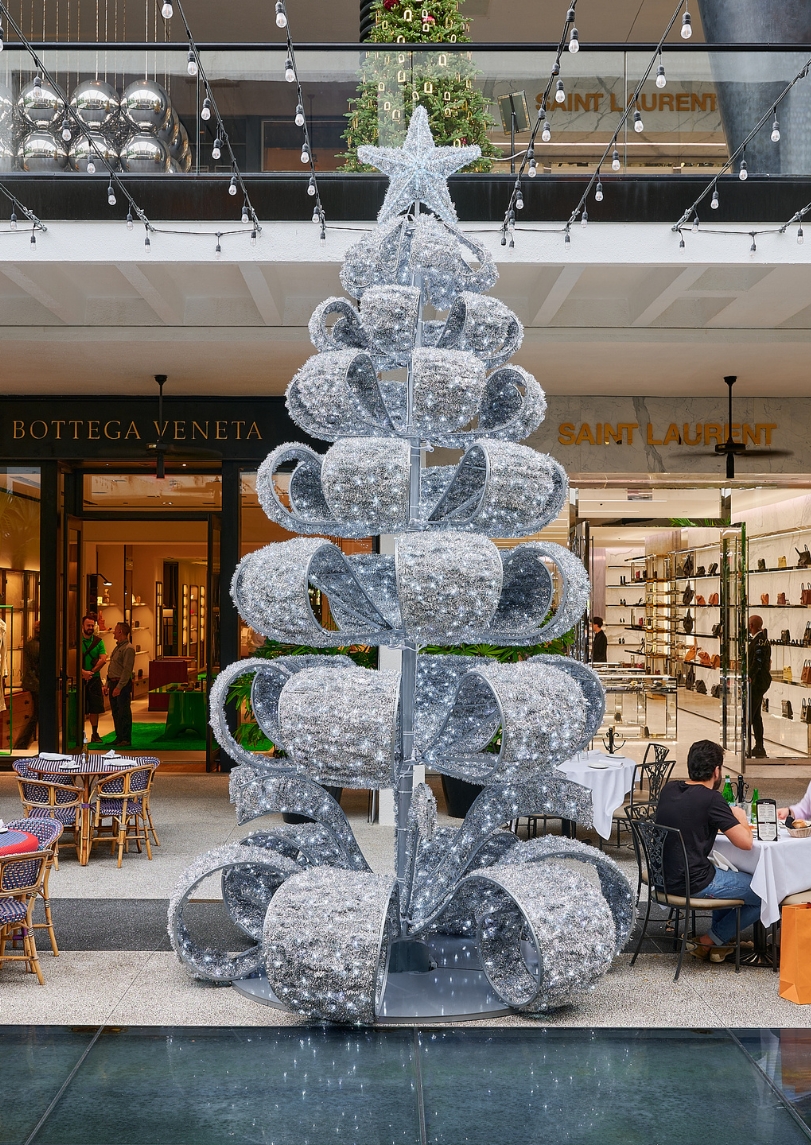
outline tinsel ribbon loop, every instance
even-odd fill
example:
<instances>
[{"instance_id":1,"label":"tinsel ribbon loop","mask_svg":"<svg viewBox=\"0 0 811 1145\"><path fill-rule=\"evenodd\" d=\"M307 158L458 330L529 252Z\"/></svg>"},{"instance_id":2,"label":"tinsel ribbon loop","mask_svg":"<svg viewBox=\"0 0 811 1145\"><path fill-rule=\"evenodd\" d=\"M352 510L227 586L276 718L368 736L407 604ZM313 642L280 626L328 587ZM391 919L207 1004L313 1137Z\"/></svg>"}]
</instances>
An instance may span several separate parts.
<instances>
[{"instance_id":1,"label":"tinsel ribbon loop","mask_svg":"<svg viewBox=\"0 0 811 1145\"><path fill-rule=\"evenodd\" d=\"M226 712L229 690L236 680L253 674L255 684L256 674L277 673L284 670L266 659L253 657L234 662L219 673L213 684L209 695L210 723L214 737L221 748L234 761L256 771L291 770L287 760L278 760L261 753L250 751L237 741L231 730Z\"/></svg>"},{"instance_id":2,"label":"tinsel ribbon loop","mask_svg":"<svg viewBox=\"0 0 811 1145\"><path fill-rule=\"evenodd\" d=\"M454 300L445 323L435 343L438 348L470 351L492 368L504 364L521 346L523 339L523 326L513 312L503 303L496 299L471 292L461 292Z\"/></svg>"}]
</instances>

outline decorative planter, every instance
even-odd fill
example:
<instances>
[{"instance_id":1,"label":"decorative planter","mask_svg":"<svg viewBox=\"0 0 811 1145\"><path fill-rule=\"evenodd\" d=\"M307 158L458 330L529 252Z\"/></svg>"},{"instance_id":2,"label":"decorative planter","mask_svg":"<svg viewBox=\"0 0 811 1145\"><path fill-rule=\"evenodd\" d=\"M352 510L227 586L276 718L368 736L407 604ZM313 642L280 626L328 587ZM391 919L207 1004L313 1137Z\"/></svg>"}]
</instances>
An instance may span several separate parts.
<instances>
[{"instance_id":1,"label":"decorative planter","mask_svg":"<svg viewBox=\"0 0 811 1145\"><path fill-rule=\"evenodd\" d=\"M809 53L788 51L780 53L710 52L711 68L717 93L719 108L730 153L738 148L748 133L803 65ZM697 0L707 44L811 44L811 4L806 0ZM800 81L777 110L781 138L777 143L771 141L772 116L745 149L748 172L791 175L811 173L811 78Z\"/></svg>"}]
</instances>

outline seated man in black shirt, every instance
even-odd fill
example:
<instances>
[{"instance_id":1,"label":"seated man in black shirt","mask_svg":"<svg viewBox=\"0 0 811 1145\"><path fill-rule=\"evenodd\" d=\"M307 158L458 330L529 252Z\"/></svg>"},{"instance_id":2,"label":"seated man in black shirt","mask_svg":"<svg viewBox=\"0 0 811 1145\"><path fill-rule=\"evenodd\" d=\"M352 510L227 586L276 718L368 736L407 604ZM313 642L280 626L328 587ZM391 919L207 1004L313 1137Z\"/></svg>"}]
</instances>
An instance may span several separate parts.
<instances>
[{"instance_id":1,"label":"seated man in black shirt","mask_svg":"<svg viewBox=\"0 0 811 1145\"><path fill-rule=\"evenodd\" d=\"M743 899L746 905L741 911L741 931L751 926L760 915L761 900L751 889L751 873L716 869L709 858L718 831L723 832L740 850L752 850L752 835L742 810L728 805L719 792L722 780L723 749L714 741L702 740L691 745L687 762L689 779L669 782L662 791L656 814L656 822L680 829L684 842L689 872L691 898L708 898ZM699 937L697 947L691 952L697 957L721 963L734 948L729 941L734 939L736 928L735 909L713 911L712 926L708 933ZM669 839L665 852L665 872L669 894L684 895L685 889L682 850Z\"/></svg>"}]
</instances>

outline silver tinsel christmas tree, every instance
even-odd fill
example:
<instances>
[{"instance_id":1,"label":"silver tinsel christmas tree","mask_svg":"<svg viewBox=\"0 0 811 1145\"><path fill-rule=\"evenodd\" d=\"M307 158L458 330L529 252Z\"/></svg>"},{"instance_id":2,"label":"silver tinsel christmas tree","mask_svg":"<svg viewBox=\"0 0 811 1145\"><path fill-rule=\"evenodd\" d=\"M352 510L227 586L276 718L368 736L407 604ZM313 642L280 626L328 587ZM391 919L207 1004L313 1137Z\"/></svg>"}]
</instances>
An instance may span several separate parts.
<instances>
[{"instance_id":1,"label":"silver tinsel christmas tree","mask_svg":"<svg viewBox=\"0 0 811 1145\"><path fill-rule=\"evenodd\" d=\"M224 983L266 973L270 999L310 1018L372 1024L380 1014L390 969L423 969L426 995L421 1016L431 1014L432 965L455 939L466 944L491 992L506 1005L530 1014L567 1004L605 972L627 939L633 916L632 890L616 865L592 847L552 835L523 843L504 826L524 813L560 816L591 826L591 792L566 780L555 766L586 746L602 722L605 696L591 669L566 657L542 655L508 665L463 656L421 654L420 647L486 641L502 645L534 645L569 631L587 604L588 580L581 561L559 545L526 541L502 553L489 538L533 535L557 515L567 496L566 475L556 461L519 444L543 419L546 400L536 379L508 361L521 344L522 325L506 306L485 294L498 277L486 248L459 230L445 178L473 158L477 148L435 148L423 109L415 111L403 149L364 147L360 158L391 175L378 227L349 250L340 278L353 299L328 298L314 313L309 330L317 350L287 388L290 415L310 436L333 443L324 455L296 443L276 448L259 470L258 491L267 516L300 537L248 554L237 569L231 590L240 614L255 630L280 642L326 647L360 643L401 648L400 671L364 670L345 657L312 655L240 661L222 672L211 694L212 724L219 744L240 764L232 773L231 792L240 824L270 812L296 812L314 821L262 831L201 856L185 874L170 904L169 929L177 955L195 977ZM372 874L338 803L322 787L394 788L396 877ZM200 881L219 870L230 917L255 944L239 955L213 950L194 942L183 920L184 906ZM460 828L437 827L433 793L412 779L416 763L484 786ZM253 672L252 707L261 729L286 755L274 759L246 750L232 737L224 712L229 685ZM383 533L397 535L394 554L346 555L325 536L362 537ZM439 446L462 451L456 465L421 467L421 451ZM310 607L312 587L326 595L336 628L322 627ZM279 474L291 470L288 490L280 494Z\"/></svg>"}]
</instances>

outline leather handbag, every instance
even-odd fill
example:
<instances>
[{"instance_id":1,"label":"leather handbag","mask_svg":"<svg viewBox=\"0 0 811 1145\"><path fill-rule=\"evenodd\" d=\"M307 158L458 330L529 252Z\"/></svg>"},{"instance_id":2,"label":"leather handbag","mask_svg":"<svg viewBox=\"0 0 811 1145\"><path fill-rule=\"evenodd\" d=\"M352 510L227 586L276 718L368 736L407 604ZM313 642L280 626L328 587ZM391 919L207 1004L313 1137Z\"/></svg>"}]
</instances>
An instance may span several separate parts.
<instances>
[{"instance_id":1,"label":"leather handbag","mask_svg":"<svg viewBox=\"0 0 811 1145\"><path fill-rule=\"evenodd\" d=\"M694 597L694 591L690 585L685 590L683 594L682 599L684 605L689 605Z\"/></svg>"},{"instance_id":2,"label":"leather handbag","mask_svg":"<svg viewBox=\"0 0 811 1145\"><path fill-rule=\"evenodd\" d=\"M697 694L707 695L707 690L706 683L702 680L696 681L695 690Z\"/></svg>"},{"instance_id":3,"label":"leather handbag","mask_svg":"<svg viewBox=\"0 0 811 1145\"><path fill-rule=\"evenodd\" d=\"M801 683L805 685L811 684L811 659L806 659L803 664L801 679Z\"/></svg>"},{"instance_id":4,"label":"leather handbag","mask_svg":"<svg viewBox=\"0 0 811 1145\"><path fill-rule=\"evenodd\" d=\"M688 634L692 632L694 622L689 610L682 619L681 622L684 632Z\"/></svg>"},{"instance_id":5,"label":"leather handbag","mask_svg":"<svg viewBox=\"0 0 811 1145\"><path fill-rule=\"evenodd\" d=\"M782 593L778 593L777 600L777 606L787 606L787 601L785 592L780 592Z\"/></svg>"},{"instance_id":6,"label":"leather handbag","mask_svg":"<svg viewBox=\"0 0 811 1145\"><path fill-rule=\"evenodd\" d=\"M785 666L782 671L782 683L793 683L793 676L791 666Z\"/></svg>"},{"instance_id":7,"label":"leather handbag","mask_svg":"<svg viewBox=\"0 0 811 1145\"><path fill-rule=\"evenodd\" d=\"M793 721L793 712L791 700L782 700L781 705L782 717Z\"/></svg>"},{"instance_id":8,"label":"leather handbag","mask_svg":"<svg viewBox=\"0 0 811 1145\"><path fill-rule=\"evenodd\" d=\"M719 563L715 562L710 565L708 572L708 576L713 576L717 575L718 571L718 564Z\"/></svg>"},{"instance_id":9,"label":"leather handbag","mask_svg":"<svg viewBox=\"0 0 811 1145\"><path fill-rule=\"evenodd\" d=\"M802 642L804 646L811 646L811 621L807 622Z\"/></svg>"},{"instance_id":10,"label":"leather handbag","mask_svg":"<svg viewBox=\"0 0 811 1145\"><path fill-rule=\"evenodd\" d=\"M787 630L781 630L781 634L780 643L784 645L790 645L791 639L790 630L786 629Z\"/></svg>"},{"instance_id":11,"label":"leather handbag","mask_svg":"<svg viewBox=\"0 0 811 1145\"><path fill-rule=\"evenodd\" d=\"M702 565L697 567L696 574L697 577L704 577L706 574L704 565Z\"/></svg>"},{"instance_id":12,"label":"leather handbag","mask_svg":"<svg viewBox=\"0 0 811 1145\"><path fill-rule=\"evenodd\" d=\"M689 553L685 560L683 568L683 575L688 577L692 576L695 567L693 555Z\"/></svg>"},{"instance_id":13,"label":"leather handbag","mask_svg":"<svg viewBox=\"0 0 811 1145\"><path fill-rule=\"evenodd\" d=\"M705 606L706 604L705 598L701 595L697 595L695 601L695 606Z\"/></svg>"},{"instance_id":14,"label":"leather handbag","mask_svg":"<svg viewBox=\"0 0 811 1145\"><path fill-rule=\"evenodd\" d=\"M811 702L806 701L806 709L803 718L805 723L811 724Z\"/></svg>"},{"instance_id":15,"label":"leather handbag","mask_svg":"<svg viewBox=\"0 0 811 1145\"><path fill-rule=\"evenodd\" d=\"M768 713L769 711L769 697L764 697L762 701L761 707L763 712Z\"/></svg>"},{"instance_id":16,"label":"leather handbag","mask_svg":"<svg viewBox=\"0 0 811 1145\"><path fill-rule=\"evenodd\" d=\"M687 651L684 658L685 662L688 663L694 661L696 657L698 650L696 646L691 646Z\"/></svg>"},{"instance_id":17,"label":"leather handbag","mask_svg":"<svg viewBox=\"0 0 811 1145\"><path fill-rule=\"evenodd\" d=\"M718 606L720 602L719 594L716 592L710 595L709 600L709 606Z\"/></svg>"},{"instance_id":18,"label":"leather handbag","mask_svg":"<svg viewBox=\"0 0 811 1145\"><path fill-rule=\"evenodd\" d=\"M721 638L723 631L723 624L724 623L720 622L712 626L711 635L714 637Z\"/></svg>"},{"instance_id":19,"label":"leather handbag","mask_svg":"<svg viewBox=\"0 0 811 1145\"><path fill-rule=\"evenodd\" d=\"M799 558L797 567L802 568L806 568L811 567L811 550L810 552L807 544L802 551L799 549L795 548Z\"/></svg>"},{"instance_id":20,"label":"leather handbag","mask_svg":"<svg viewBox=\"0 0 811 1145\"><path fill-rule=\"evenodd\" d=\"M712 667L715 669L719 669L721 666L721 659L720 655L716 653L712 658Z\"/></svg>"},{"instance_id":21,"label":"leather handbag","mask_svg":"<svg viewBox=\"0 0 811 1145\"><path fill-rule=\"evenodd\" d=\"M778 557L777 568L780 569L785 569L787 566L787 560L785 556L782 555Z\"/></svg>"},{"instance_id":22,"label":"leather handbag","mask_svg":"<svg viewBox=\"0 0 811 1145\"><path fill-rule=\"evenodd\" d=\"M811 583L802 585L801 596L801 603L803 606L807 606L811 605Z\"/></svg>"},{"instance_id":23,"label":"leather handbag","mask_svg":"<svg viewBox=\"0 0 811 1145\"><path fill-rule=\"evenodd\" d=\"M722 695L722 687L720 683L716 683L718 684L713 685L710 691L711 696L717 699L720 699Z\"/></svg>"},{"instance_id":24,"label":"leather handbag","mask_svg":"<svg viewBox=\"0 0 811 1145\"><path fill-rule=\"evenodd\" d=\"M685 687L689 690L693 690L695 687L695 668L691 665L687 673L685 681Z\"/></svg>"},{"instance_id":25,"label":"leather handbag","mask_svg":"<svg viewBox=\"0 0 811 1145\"><path fill-rule=\"evenodd\" d=\"M712 658L709 653L704 650L699 650L697 658L699 663L705 667L712 667Z\"/></svg>"},{"instance_id":26,"label":"leather handbag","mask_svg":"<svg viewBox=\"0 0 811 1145\"><path fill-rule=\"evenodd\" d=\"M768 593L762 593L760 599L761 605L765 606L769 606L769 600L770 598Z\"/></svg>"},{"instance_id":27,"label":"leather handbag","mask_svg":"<svg viewBox=\"0 0 811 1145\"><path fill-rule=\"evenodd\" d=\"M766 562L764 558L759 558L757 564L757 571L766 571Z\"/></svg>"}]
</instances>

